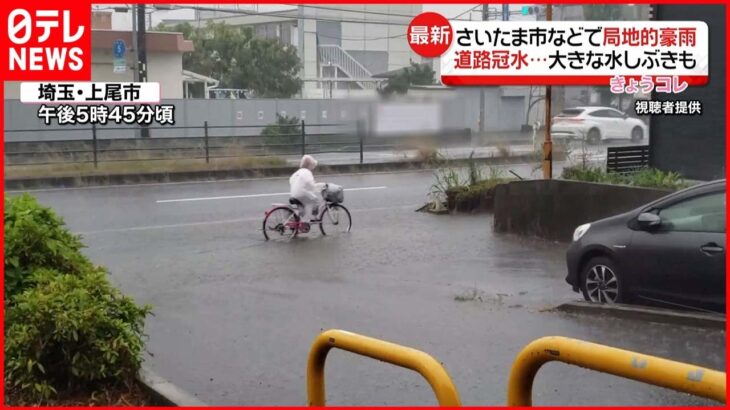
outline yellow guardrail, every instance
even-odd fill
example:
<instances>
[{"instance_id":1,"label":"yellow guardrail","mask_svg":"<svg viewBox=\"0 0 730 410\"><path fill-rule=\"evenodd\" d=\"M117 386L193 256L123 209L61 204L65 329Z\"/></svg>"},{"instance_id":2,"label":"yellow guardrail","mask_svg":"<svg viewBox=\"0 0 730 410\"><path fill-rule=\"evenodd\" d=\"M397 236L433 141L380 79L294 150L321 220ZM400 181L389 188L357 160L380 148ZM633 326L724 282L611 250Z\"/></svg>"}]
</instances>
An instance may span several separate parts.
<instances>
[{"instance_id":1,"label":"yellow guardrail","mask_svg":"<svg viewBox=\"0 0 730 410\"><path fill-rule=\"evenodd\" d=\"M726 399L726 373L718 371L602 345L564 337L545 337L529 343L518 355L513 365L509 378L507 398L507 406L532 406L532 385L537 372L544 363L551 361L558 361L683 392L725 403Z\"/></svg>"},{"instance_id":2,"label":"yellow guardrail","mask_svg":"<svg viewBox=\"0 0 730 410\"><path fill-rule=\"evenodd\" d=\"M428 382L432 388L440 406L460 406L460 399L456 388L443 366L431 356L421 351L342 330L329 330L322 333L314 340L309 355L307 369L307 389L309 406L324 406L326 401L325 386L325 363L328 352L333 348L340 349L382 361L412 370L422 375Z\"/></svg>"}]
</instances>

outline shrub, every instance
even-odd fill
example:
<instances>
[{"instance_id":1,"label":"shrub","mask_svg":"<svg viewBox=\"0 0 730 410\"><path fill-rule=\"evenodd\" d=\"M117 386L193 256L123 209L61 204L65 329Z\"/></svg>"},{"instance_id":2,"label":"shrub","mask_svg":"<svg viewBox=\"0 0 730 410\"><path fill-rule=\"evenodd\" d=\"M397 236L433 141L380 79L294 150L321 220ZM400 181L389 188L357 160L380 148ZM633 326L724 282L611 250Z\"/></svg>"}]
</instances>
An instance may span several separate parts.
<instances>
[{"instance_id":1,"label":"shrub","mask_svg":"<svg viewBox=\"0 0 730 410\"><path fill-rule=\"evenodd\" d=\"M690 185L682 178L680 174L672 171L666 172L656 169L649 168L647 169L643 169L631 175L630 176L630 184L632 185L644 187L652 187L664 189L672 189L674 190L684 188Z\"/></svg>"},{"instance_id":2,"label":"shrub","mask_svg":"<svg viewBox=\"0 0 730 410\"><path fill-rule=\"evenodd\" d=\"M478 185L474 185L465 188L456 194L455 199L455 206L458 207L463 204L470 203L477 201L485 194L487 190Z\"/></svg>"},{"instance_id":3,"label":"shrub","mask_svg":"<svg viewBox=\"0 0 730 410\"><path fill-rule=\"evenodd\" d=\"M110 285L103 270L90 270L79 275L66 274L42 268L34 273L36 285L16 296L14 302L6 311L5 366L6 388L14 397L27 402L43 402L54 396L56 391L63 390L67 393L89 391L120 383L131 383L141 364L141 355L144 344L142 340L144 320L149 311L149 307L139 307L129 298L124 296Z\"/></svg>"},{"instance_id":4,"label":"shrub","mask_svg":"<svg viewBox=\"0 0 730 410\"><path fill-rule=\"evenodd\" d=\"M574 167L567 167L563 169L562 178L565 179L599 183L621 183L621 176L618 174L613 174L606 173L603 169L596 167L587 167L578 166Z\"/></svg>"},{"instance_id":5,"label":"shrub","mask_svg":"<svg viewBox=\"0 0 730 410\"><path fill-rule=\"evenodd\" d=\"M430 196L434 200L445 204L448 210L465 210L469 211L479 208L483 209L491 207L489 203L493 188L498 184L510 181L514 178L505 178L503 169L498 167L489 167L484 171L473 157L473 151L468 159L465 171L449 166L448 162L435 172L435 182L431 188Z\"/></svg>"},{"instance_id":6,"label":"shrub","mask_svg":"<svg viewBox=\"0 0 730 410\"><path fill-rule=\"evenodd\" d=\"M595 167L586 167L578 166L564 168L562 175L562 179L575 180L589 182L614 184L663 189L668 189L675 190L687 187L689 184L676 172L667 172L650 168L639 170L633 173L623 174L605 171L601 168Z\"/></svg>"},{"instance_id":7,"label":"shrub","mask_svg":"<svg viewBox=\"0 0 730 410\"><path fill-rule=\"evenodd\" d=\"M502 183L509 182L511 179L499 178L491 178L483 180L471 185L456 193L452 208L463 211L471 211L480 208L491 208L492 204L489 198L493 195L493 191L496 186Z\"/></svg>"},{"instance_id":8,"label":"shrub","mask_svg":"<svg viewBox=\"0 0 730 410\"><path fill-rule=\"evenodd\" d=\"M268 125L262 130L260 135L266 137L268 141L274 144L290 144L296 141L298 142L301 137L302 128L301 127L301 121L295 117L282 116L277 113L276 115L277 119L275 123Z\"/></svg>"},{"instance_id":9,"label":"shrub","mask_svg":"<svg viewBox=\"0 0 730 410\"><path fill-rule=\"evenodd\" d=\"M79 236L74 235L65 228L63 219L48 207L41 206L31 195L24 195L5 199L4 219L5 257L5 297L6 303L14 296L32 285L31 272L41 268L50 268L70 274L76 274L90 269L92 265L79 251L84 247Z\"/></svg>"},{"instance_id":10,"label":"shrub","mask_svg":"<svg viewBox=\"0 0 730 410\"><path fill-rule=\"evenodd\" d=\"M47 401L59 391L70 393L83 390L89 391L121 383L130 383L140 366L144 320L149 311L147 306L140 307L111 286L103 268L95 267L80 251L83 247L80 237L69 232L62 219L49 208L40 205L31 195L5 198L5 386L11 401L21 404L34 404Z\"/></svg>"}]
</instances>

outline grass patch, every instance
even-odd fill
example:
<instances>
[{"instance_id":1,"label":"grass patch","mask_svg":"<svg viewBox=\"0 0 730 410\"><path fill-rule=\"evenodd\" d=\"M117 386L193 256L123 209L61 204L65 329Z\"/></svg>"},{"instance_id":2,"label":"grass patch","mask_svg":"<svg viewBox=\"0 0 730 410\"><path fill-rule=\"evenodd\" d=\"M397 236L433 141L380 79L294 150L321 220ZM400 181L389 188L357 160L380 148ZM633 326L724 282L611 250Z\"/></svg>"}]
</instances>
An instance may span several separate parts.
<instances>
[{"instance_id":1,"label":"grass patch","mask_svg":"<svg viewBox=\"0 0 730 410\"><path fill-rule=\"evenodd\" d=\"M204 159L173 159L100 162L96 168L90 163L65 163L42 165L5 165L5 176L11 178L53 177L64 176L123 174L152 173L157 172L175 172L196 171L252 169L283 166L287 165L286 159L278 157L262 157L243 156L228 158L211 158L210 163L206 163Z\"/></svg>"},{"instance_id":2,"label":"grass patch","mask_svg":"<svg viewBox=\"0 0 730 410\"><path fill-rule=\"evenodd\" d=\"M431 202L442 204L450 211L471 212L479 210L485 211L492 209L494 188L501 183L509 182L513 178L505 178L503 170L497 167L489 167L485 169L479 165L473 157L473 151L469 158L465 169L460 169L450 166L449 161L443 161L444 165L437 169L434 176L435 180L430 192Z\"/></svg>"}]
</instances>

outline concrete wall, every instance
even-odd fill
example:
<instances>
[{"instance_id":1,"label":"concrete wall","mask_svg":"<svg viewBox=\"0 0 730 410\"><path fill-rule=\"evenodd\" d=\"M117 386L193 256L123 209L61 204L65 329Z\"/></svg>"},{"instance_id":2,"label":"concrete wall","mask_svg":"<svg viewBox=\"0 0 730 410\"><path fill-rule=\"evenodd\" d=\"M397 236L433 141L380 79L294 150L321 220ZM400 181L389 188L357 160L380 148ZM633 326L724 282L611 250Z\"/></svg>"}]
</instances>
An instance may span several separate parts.
<instances>
[{"instance_id":1,"label":"concrete wall","mask_svg":"<svg viewBox=\"0 0 730 410\"><path fill-rule=\"evenodd\" d=\"M202 127L206 120L210 126L227 126L222 128L211 128L208 136L225 136L258 135L265 126L276 122L276 114L304 118L306 123L315 124L346 124L334 126L307 127L308 133L336 133L354 129L354 122L359 119L367 119L369 106L338 100L279 100L273 99L251 100L224 100L176 99L162 101L175 106L175 127ZM91 139L90 126L46 126L36 115L38 106L22 104L17 101L5 100L5 130L42 129L48 132L5 132L5 142L34 141L44 141L70 139ZM118 130L128 125L98 125L98 139L121 138L135 138L134 130ZM203 129L176 129L150 129L151 137L201 137ZM245 126L248 128L228 128L228 126Z\"/></svg>"},{"instance_id":2,"label":"concrete wall","mask_svg":"<svg viewBox=\"0 0 730 410\"><path fill-rule=\"evenodd\" d=\"M378 128L392 128L395 124L380 124L376 128L377 120L398 122L403 120L397 113L391 113L386 120L379 119L376 114L380 100L294 99L211 100L195 99L166 99L162 102L175 105L176 127L187 126L200 127L205 120L212 126L257 126L249 129L217 128L210 130L211 135L257 135L262 127L274 122L277 114L302 118L309 124L345 124L352 129L356 120L365 120L367 130ZM433 93L399 99L394 101L413 104L432 103L437 105L441 120L441 129L448 132L470 130L472 134L478 132L479 116L479 89L465 88L456 90L448 89ZM6 132L5 141L20 141L72 139L85 139L91 137L88 130L78 135L74 130L90 126L46 126L37 117L38 106L21 104L18 100L5 100L5 130L43 129L51 132ZM486 88L485 132L519 132L524 116L525 99L504 93L500 87ZM176 129L172 130L151 130L153 136L164 137L179 137L200 136L201 130ZM99 138L126 138L135 136L133 131L105 131L123 126L99 126ZM314 128L309 131L327 133L336 128L324 128L320 129ZM433 130L433 125L430 121L423 131L430 134ZM163 96L169 95L171 85L163 91ZM489 142L488 136L483 142Z\"/></svg>"},{"instance_id":3,"label":"concrete wall","mask_svg":"<svg viewBox=\"0 0 730 410\"><path fill-rule=\"evenodd\" d=\"M498 186L495 192L494 217L494 228L496 232L510 233L566 242L571 240L574 229L581 224L594 221L629 211L668 194L670 191L642 188L559 180L535 180L514 182Z\"/></svg>"}]
</instances>

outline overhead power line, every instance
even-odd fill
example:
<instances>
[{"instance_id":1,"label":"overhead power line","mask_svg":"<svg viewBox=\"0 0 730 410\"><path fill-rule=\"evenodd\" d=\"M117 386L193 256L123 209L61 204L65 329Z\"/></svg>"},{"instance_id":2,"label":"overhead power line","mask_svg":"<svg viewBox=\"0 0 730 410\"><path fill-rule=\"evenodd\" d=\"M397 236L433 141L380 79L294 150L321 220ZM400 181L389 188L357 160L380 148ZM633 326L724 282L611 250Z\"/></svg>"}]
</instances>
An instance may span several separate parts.
<instances>
[{"instance_id":1,"label":"overhead power line","mask_svg":"<svg viewBox=\"0 0 730 410\"><path fill-rule=\"evenodd\" d=\"M288 19L298 19L320 21L338 22L381 25L386 25L402 27L410 25L410 20L402 22L345 18L336 18L325 16L301 16L283 13L286 11L276 11L260 12L237 9L216 8L210 7L184 5L186 6L176 6L175 9L191 9L199 11L207 11L231 14L230 16L215 16L209 17L203 20L223 20L237 17L241 15L250 16L265 16L278 17ZM337 11L348 13L356 13L397 17L412 19L414 15L373 11L367 10L354 10L322 6L303 5L304 8ZM468 21L468 19L459 19L465 14L482 6L475 6L455 16L448 19L453 20L457 20ZM499 15L499 13L494 13L494 15Z\"/></svg>"},{"instance_id":2,"label":"overhead power line","mask_svg":"<svg viewBox=\"0 0 730 410\"><path fill-rule=\"evenodd\" d=\"M177 6L175 10L190 9L201 11L209 11L233 14L230 16L216 16L203 19L201 20L224 20L239 17L236 15L257 16L267 16L284 18L285 19L296 20L300 19L305 20L324 21L380 25L386 25L402 27L408 26L410 22L402 22L404 23L372 20L348 19L340 19L323 17L305 16L297 16L286 14L279 12L256 12L243 10L227 9L219 9L207 7L195 6Z\"/></svg>"}]
</instances>

